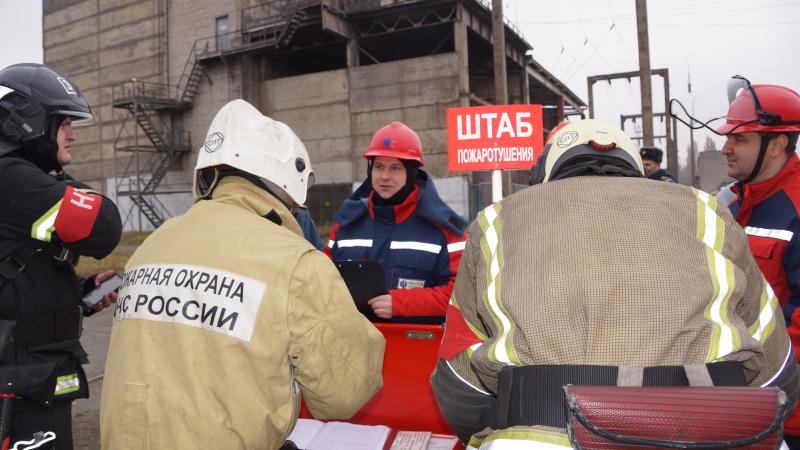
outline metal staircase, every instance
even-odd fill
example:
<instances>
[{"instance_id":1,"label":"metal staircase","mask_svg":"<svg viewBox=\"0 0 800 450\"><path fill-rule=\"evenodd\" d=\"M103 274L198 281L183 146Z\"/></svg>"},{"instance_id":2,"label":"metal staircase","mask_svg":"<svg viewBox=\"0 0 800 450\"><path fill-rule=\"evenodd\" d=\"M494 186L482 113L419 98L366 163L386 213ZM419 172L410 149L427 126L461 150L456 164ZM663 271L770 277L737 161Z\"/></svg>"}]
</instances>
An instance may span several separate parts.
<instances>
[{"instance_id":1,"label":"metal staircase","mask_svg":"<svg viewBox=\"0 0 800 450\"><path fill-rule=\"evenodd\" d=\"M288 47L298 29L309 21L308 9L321 6L321 0L270 0L246 9L242 11L241 28L222 35L218 35L197 40L195 44L196 55L199 60L206 60L233 54L268 48L283 48Z\"/></svg>"},{"instance_id":2,"label":"metal staircase","mask_svg":"<svg viewBox=\"0 0 800 450\"><path fill-rule=\"evenodd\" d=\"M199 86L200 80L205 73L202 66L199 63L196 57L196 42L191 48L189 57L186 62L178 83L178 90L180 94L179 101L184 104L191 104Z\"/></svg>"},{"instance_id":3,"label":"metal staircase","mask_svg":"<svg viewBox=\"0 0 800 450\"><path fill-rule=\"evenodd\" d=\"M139 211L154 228L160 226L171 214L159 198L160 195L183 192L188 190L160 189L169 170L180 160L181 156L191 151L190 133L172 126L178 122L182 111L190 108L204 70L194 57L195 52L193 47L177 85L144 82L134 79L113 87L113 107L127 111L127 115L115 134L116 186L117 198L126 197L130 199L132 206L123 217L126 224L134 217L134 212Z\"/></svg>"}]
</instances>

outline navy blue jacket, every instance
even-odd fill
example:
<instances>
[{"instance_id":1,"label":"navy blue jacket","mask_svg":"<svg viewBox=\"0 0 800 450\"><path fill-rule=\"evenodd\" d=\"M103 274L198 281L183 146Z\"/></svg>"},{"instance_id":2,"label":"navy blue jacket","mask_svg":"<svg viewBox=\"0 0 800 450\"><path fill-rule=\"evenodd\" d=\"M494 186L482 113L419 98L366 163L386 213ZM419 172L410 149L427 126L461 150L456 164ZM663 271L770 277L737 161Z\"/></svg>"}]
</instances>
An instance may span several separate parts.
<instances>
[{"instance_id":1,"label":"navy blue jacket","mask_svg":"<svg viewBox=\"0 0 800 450\"><path fill-rule=\"evenodd\" d=\"M665 169L659 169L647 178L660 181L666 181L675 183L677 180L670 172ZM661 177L666 178L665 180Z\"/></svg>"},{"instance_id":2,"label":"navy blue jacket","mask_svg":"<svg viewBox=\"0 0 800 450\"><path fill-rule=\"evenodd\" d=\"M465 230L466 222L440 199L434 185L425 172L420 169L418 185L403 203L395 206L377 207L373 201L374 192L369 179L365 181L343 204L334 217L335 222L325 251L333 260L381 260L384 264L386 285L392 298L392 316L445 316L458 267L467 237Z\"/></svg>"}]
</instances>

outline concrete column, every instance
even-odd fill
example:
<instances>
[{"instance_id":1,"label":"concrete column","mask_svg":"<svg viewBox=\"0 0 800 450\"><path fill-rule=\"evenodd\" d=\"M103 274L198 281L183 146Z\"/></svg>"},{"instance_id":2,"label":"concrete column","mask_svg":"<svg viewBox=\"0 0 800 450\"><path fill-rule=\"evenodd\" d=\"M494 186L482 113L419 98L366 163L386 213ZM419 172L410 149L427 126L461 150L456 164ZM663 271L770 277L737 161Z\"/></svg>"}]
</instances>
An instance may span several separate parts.
<instances>
[{"instance_id":1,"label":"concrete column","mask_svg":"<svg viewBox=\"0 0 800 450\"><path fill-rule=\"evenodd\" d=\"M357 67L360 65L359 61L359 48L358 43L356 39L348 39L346 46L347 67Z\"/></svg>"},{"instance_id":2,"label":"concrete column","mask_svg":"<svg viewBox=\"0 0 800 450\"><path fill-rule=\"evenodd\" d=\"M458 58L458 63L459 71L458 75L459 95L459 107L469 107L469 101L470 86L469 79L469 63L468 40L467 26L463 19L463 5L460 1L457 5L457 19L454 23L454 48Z\"/></svg>"},{"instance_id":3,"label":"concrete column","mask_svg":"<svg viewBox=\"0 0 800 450\"><path fill-rule=\"evenodd\" d=\"M241 98L246 101L254 105L258 105L259 99L260 72L259 64L252 55L242 55L239 61L239 81L241 88Z\"/></svg>"},{"instance_id":4,"label":"concrete column","mask_svg":"<svg viewBox=\"0 0 800 450\"><path fill-rule=\"evenodd\" d=\"M647 20L646 0L636 0L637 27L638 33L640 85L641 95L643 134L644 145L649 146L654 146L652 99L652 94L651 71L649 49L649 38Z\"/></svg>"}]
</instances>

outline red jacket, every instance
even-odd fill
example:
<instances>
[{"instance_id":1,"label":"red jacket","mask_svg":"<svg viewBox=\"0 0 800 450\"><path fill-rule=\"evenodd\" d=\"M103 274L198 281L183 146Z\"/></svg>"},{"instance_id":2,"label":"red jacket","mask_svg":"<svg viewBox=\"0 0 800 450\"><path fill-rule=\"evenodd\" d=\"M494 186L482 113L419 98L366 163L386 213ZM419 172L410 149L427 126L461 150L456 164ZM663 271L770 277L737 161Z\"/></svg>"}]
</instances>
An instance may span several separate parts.
<instances>
[{"instance_id":1,"label":"red jacket","mask_svg":"<svg viewBox=\"0 0 800 450\"><path fill-rule=\"evenodd\" d=\"M782 170L775 176L762 182L745 184L742 188L738 183L731 188L738 198L729 206L737 222L745 229L751 250L758 265L778 298L783 309L788 333L791 339L796 357L800 355L800 283L800 196L800 159L797 154L792 154ZM785 423L785 433L792 436L800 436L800 407Z\"/></svg>"}]
</instances>

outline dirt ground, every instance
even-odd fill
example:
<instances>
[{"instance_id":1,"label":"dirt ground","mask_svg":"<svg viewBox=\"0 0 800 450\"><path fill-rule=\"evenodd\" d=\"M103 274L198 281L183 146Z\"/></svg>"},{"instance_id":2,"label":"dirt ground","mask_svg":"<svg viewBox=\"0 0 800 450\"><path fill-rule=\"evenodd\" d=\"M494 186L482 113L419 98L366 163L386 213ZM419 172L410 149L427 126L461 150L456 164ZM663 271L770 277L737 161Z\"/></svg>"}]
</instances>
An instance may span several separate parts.
<instances>
[{"instance_id":1,"label":"dirt ground","mask_svg":"<svg viewBox=\"0 0 800 450\"><path fill-rule=\"evenodd\" d=\"M109 308L84 320L84 330L81 341L89 354L90 363L84 367L90 387L90 398L78 400L73 403L73 436L76 449L89 450L100 449L99 417L100 405L100 395L102 387L102 376L105 364L113 314L113 308Z\"/></svg>"}]
</instances>

